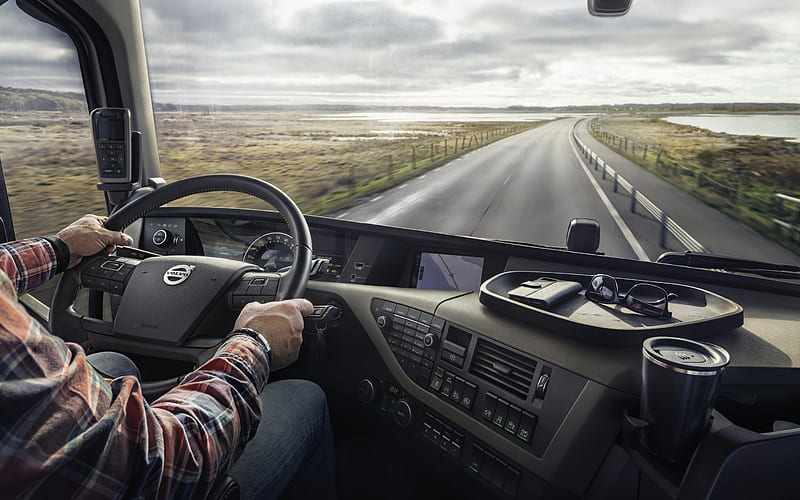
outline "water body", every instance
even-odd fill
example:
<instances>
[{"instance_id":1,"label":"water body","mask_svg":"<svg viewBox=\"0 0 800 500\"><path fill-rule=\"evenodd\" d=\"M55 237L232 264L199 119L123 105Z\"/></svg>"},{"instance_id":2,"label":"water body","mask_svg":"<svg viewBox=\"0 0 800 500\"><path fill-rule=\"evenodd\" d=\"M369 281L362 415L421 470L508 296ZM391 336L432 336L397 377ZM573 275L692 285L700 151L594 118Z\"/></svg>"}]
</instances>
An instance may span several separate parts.
<instances>
[{"instance_id":1,"label":"water body","mask_svg":"<svg viewBox=\"0 0 800 500\"><path fill-rule=\"evenodd\" d=\"M755 135L762 136L783 137L796 142L800 139L800 115L778 115L764 114L732 115L705 114L701 115L681 116L670 116L664 120L674 123L698 127L717 132L739 135Z\"/></svg>"}]
</instances>

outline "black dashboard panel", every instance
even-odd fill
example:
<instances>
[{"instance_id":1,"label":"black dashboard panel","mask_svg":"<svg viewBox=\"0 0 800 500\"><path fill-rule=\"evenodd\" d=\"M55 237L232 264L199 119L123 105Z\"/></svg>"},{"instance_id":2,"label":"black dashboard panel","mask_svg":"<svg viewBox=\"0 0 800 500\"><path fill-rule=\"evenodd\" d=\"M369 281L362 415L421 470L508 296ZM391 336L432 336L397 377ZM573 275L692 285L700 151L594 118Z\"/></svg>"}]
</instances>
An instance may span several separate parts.
<instances>
[{"instance_id":1,"label":"black dashboard panel","mask_svg":"<svg viewBox=\"0 0 800 500\"><path fill-rule=\"evenodd\" d=\"M736 423L764 432L754 421L800 418L800 403L772 403L800 394L800 312L796 307L800 290L797 284L661 264L569 252L565 250L365 224L309 216L315 257L331 260L330 271L309 282L307 296L314 301L340 304L346 311L345 319L327 341L344 350L360 341L368 341L384 370L365 372L341 390L387 417L389 424L419 442L421 454L436 450L440 457L472 477L492 495L502 498L543 498L585 495L620 441L623 411L637 403L640 388L641 348L596 345L504 316L482 305L473 291L414 289L422 252L482 258L482 281L509 269L593 274L599 272L641 280L671 281L705 288L741 304L745 310L744 326L730 331L710 331L705 339L724 346L733 358L724 378L720 399ZM153 212L140 227L141 247L163 253L200 254L239 260L247 257L248 246L262 234L287 231L279 215L269 212L242 210L167 208ZM157 247L152 241L157 229L175 229L182 238L170 240L174 248Z\"/></svg>"}]
</instances>

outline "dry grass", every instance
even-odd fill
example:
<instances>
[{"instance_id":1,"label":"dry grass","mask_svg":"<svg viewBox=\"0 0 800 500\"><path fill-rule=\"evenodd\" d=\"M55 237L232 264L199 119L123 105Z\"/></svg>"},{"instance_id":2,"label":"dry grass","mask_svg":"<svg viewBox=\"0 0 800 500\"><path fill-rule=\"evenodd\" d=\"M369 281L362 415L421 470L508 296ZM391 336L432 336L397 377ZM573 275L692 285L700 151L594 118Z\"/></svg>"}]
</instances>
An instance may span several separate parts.
<instances>
[{"instance_id":1,"label":"dry grass","mask_svg":"<svg viewBox=\"0 0 800 500\"><path fill-rule=\"evenodd\" d=\"M321 120L299 113L195 113L163 112L156 115L162 175L169 181L213 173L234 173L254 176L273 183L288 193L305 213L322 214L342 208L361 197L389 187L475 148L514 133L537 126L544 122L467 122L391 123L361 120ZM17 237L55 232L85 212L105 212L103 197L94 187L97 180L88 118L55 112L0 113L0 153L8 181ZM181 205L263 207L263 203L252 198L225 193L211 193L182 200Z\"/></svg>"}]
</instances>

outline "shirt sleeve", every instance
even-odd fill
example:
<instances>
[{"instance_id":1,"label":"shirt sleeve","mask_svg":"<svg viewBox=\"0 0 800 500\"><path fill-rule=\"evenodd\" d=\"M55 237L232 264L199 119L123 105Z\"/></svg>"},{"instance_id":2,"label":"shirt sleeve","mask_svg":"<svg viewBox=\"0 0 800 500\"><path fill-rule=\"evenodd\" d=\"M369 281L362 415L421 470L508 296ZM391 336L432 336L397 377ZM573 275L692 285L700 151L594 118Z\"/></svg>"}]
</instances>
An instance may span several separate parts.
<instances>
[{"instance_id":1,"label":"shirt sleeve","mask_svg":"<svg viewBox=\"0 0 800 500\"><path fill-rule=\"evenodd\" d=\"M260 393L267 381L269 370L267 356L259 343L245 336L234 336L223 344L212 359L186 377L185 381L150 405L143 397L139 381L134 377L122 377L112 380L103 379L88 363L82 347L55 338L29 316L17 302L12 279L0 271L0 443L0 491L12 498L66 498L81 490L91 491L91 498L202 498L212 486L219 473L233 462L255 431L261 416Z\"/></svg>"},{"instance_id":2,"label":"shirt sleeve","mask_svg":"<svg viewBox=\"0 0 800 500\"><path fill-rule=\"evenodd\" d=\"M12 242L0 244L0 270L10 278L18 295L23 295L37 286L46 282L55 275L57 267L57 256L53 246L44 238L31 238Z\"/></svg>"}]
</instances>

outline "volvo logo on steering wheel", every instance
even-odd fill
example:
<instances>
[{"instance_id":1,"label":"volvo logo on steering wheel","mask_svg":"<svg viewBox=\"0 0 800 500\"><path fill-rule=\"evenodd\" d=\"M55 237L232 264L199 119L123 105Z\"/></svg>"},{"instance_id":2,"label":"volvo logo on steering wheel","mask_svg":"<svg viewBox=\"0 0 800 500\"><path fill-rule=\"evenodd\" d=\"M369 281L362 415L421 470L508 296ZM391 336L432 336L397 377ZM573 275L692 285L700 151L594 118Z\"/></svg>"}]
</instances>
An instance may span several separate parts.
<instances>
[{"instance_id":1,"label":"volvo logo on steering wheel","mask_svg":"<svg viewBox=\"0 0 800 500\"><path fill-rule=\"evenodd\" d=\"M195 266L183 264L171 267L164 273L163 279L164 283L171 286L178 285L187 280Z\"/></svg>"}]
</instances>

